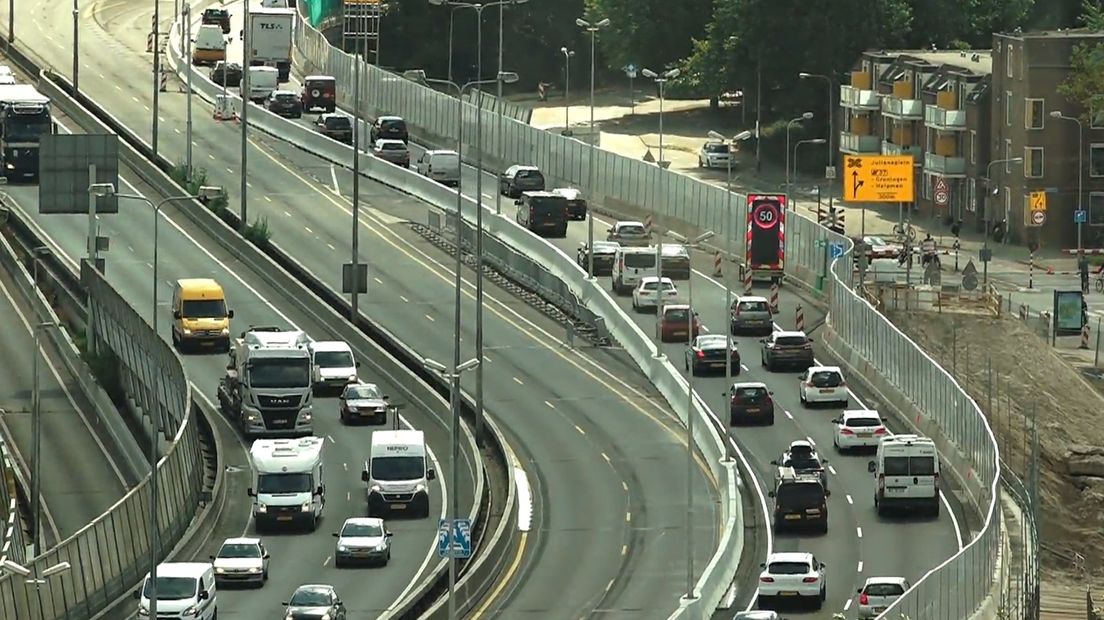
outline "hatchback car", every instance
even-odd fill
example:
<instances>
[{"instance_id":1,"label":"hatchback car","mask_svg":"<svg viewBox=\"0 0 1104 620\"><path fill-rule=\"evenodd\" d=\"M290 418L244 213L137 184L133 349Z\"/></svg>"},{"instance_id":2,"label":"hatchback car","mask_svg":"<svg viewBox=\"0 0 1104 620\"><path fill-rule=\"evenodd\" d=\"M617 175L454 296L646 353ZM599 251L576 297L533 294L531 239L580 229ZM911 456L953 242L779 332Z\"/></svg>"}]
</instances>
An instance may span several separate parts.
<instances>
[{"instance_id":1,"label":"hatchback car","mask_svg":"<svg viewBox=\"0 0 1104 620\"><path fill-rule=\"evenodd\" d=\"M773 330L773 315L767 298L756 296L741 296L734 301L731 308L730 325L730 330L733 335L752 334L770 334Z\"/></svg>"},{"instance_id":2,"label":"hatchback car","mask_svg":"<svg viewBox=\"0 0 1104 620\"><path fill-rule=\"evenodd\" d=\"M658 310L658 336L661 342L685 342L691 337L697 338L702 328L700 320L697 313L692 313L689 305L683 304L665 304ZM692 330L692 336L688 335Z\"/></svg>"},{"instance_id":3,"label":"hatchback car","mask_svg":"<svg viewBox=\"0 0 1104 620\"><path fill-rule=\"evenodd\" d=\"M593 268L595 276L607 276L612 274L615 258L620 245L614 242L602 241L594 241L594 251ZM586 243L583 241L577 251L576 258L577 263L584 271L588 269L589 263L589 254Z\"/></svg>"},{"instance_id":4,"label":"hatchback car","mask_svg":"<svg viewBox=\"0 0 1104 620\"><path fill-rule=\"evenodd\" d=\"M268 573L269 555L260 538L229 538L224 541L216 555L210 556L214 570L217 585L222 586L229 584L248 584L260 587L267 581Z\"/></svg>"},{"instance_id":5,"label":"hatchback car","mask_svg":"<svg viewBox=\"0 0 1104 620\"><path fill-rule=\"evenodd\" d=\"M229 34L231 30L231 17L229 11L223 8L208 8L203 11L201 18L201 24L206 25L215 25L219 26L224 34Z\"/></svg>"},{"instance_id":6,"label":"hatchback car","mask_svg":"<svg viewBox=\"0 0 1104 620\"><path fill-rule=\"evenodd\" d=\"M815 366L808 369L800 380L800 402L807 407L822 403L837 404L845 408L849 401L849 393L841 369L833 366Z\"/></svg>"},{"instance_id":7,"label":"hatchback car","mask_svg":"<svg viewBox=\"0 0 1104 620\"><path fill-rule=\"evenodd\" d=\"M550 191L556 194L563 196L567 201L567 214L569 219L574 220L582 221L586 219L588 212L587 200L583 196L581 190L573 188L557 188Z\"/></svg>"},{"instance_id":8,"label":"hatchback car","mask_svg":"<svg viewBox=\"0 0 1104 620\"><path fill-rule=\"evenodd\" d=\"M639 284L634 289L632 295L632 309L638 313L647 310L656 311L659 306L668 301L672 301L677 298L679 292L670 278L662 278L658 279L654 276L642 277Z\"/></svg>"},{"instance_id":9,"label":"hatchback car","mask_svg":"<svg viewBox=\"0 0 1104 620\"><path fill-rule=\"evenodd\" d=\"M705 143L699 150L698 159L698 166L706 168L727 168L732 158L731 148L727 143L710 141Z\"/></svg>"},{"instance_id":10,"label":"hatchback car","mask_svg":"<svg viewBox=\"0 0 1104 620\"><path fill-rule=\"evenodd\" d=\"M378 158L384 160L401 167L409 168L410 164L410 151L406 144L400 140L388 139L381 139L374 142L372 150L373 154Z\"/></svg>"},{"instance_id":11,"label":"hatchback car","mask_svg":"<svg viewBox=\"0 0 1104 620\"><path fill-rule=\"evenodd\" d=\"M769 337L762 339L761 363L770 373L783 366L797 367L803 370L814 365L814 355L812 347L812 340L804 332L796 331L781 331L772 333Z\"/></svg>"},{"instance_id":12,"label":"hatchback car","mask_svg":"<svg viewBox=\"0 0 1104 620\"><path fill-rule=\"evenodd\" d=\"M742 423L764 423L768 425L773 425L775 417L775 407L773 399L773 392L769 390L765 384L760 382L743 382L733 384L729 390L727 396L730 402L730 426L736 426Z\"/></svg>"},{"instance_id":13,"label":"hatchback car","mask_svg":"<svg viewBox=\"0 0 1104 620\"><path fill-rule=\"evenodd\" d=\"M740 372L740 355L735 341L729 346L729 336L712 334L697 336L691 345L687 347L685 358L685 368L696 376L703 373L707 370L724 373L728 364L733 376L738 376Z\"/></svg>"},{"instance_id":14,"label":"hatchback car","mask_svg":"<svg viewBox=\"0 0 1104 620\"><path fill-rule=\"evenodd\" d=\"M543 174L536 166L515 164L511 166L499 176L499 191L502 195L512 198L518 198L526 191L545 191L545 179Z\"/></svg>"},{"instance_id":15,"label":"hatchback car","mask_svg":"<svg viewBox=\"0 0 1104 620\"><path fill-rule=\"evenodd\" d=\"M648 245L650 236L646 228L642 222L636 221L619 221L607 230L607 240L618 243L623 246L641 246Z\"/></svg>"},{"instance_id":16,"label":"hatchback car","mask_svg":"<svg viewBox=\"0 0 1104 620\"><path fill-rule=\"evenodd\" d=\"M298 95L292 91L280 90L274 90L268 97L265 102L265 106L268 111L281 116L292 118L301 118L303 109L301 101Z\"/></svg>"},{"instance_id":17,"label":"hatchback car","mask_svg":"<svg viewBox=\"0 0 1104 620\"><path fill-rule=\"evenodd\" d=\"M224 61L217 61L210 73L210 77L211 81L220 86L238 86L242 80L242 71L241 66L237 63L228 63Z\"/></svg>"},{"instance_id":18,"label":"hatchback car","mask_svg":"<svg viewBox=\"0 0 1104 620\"><path fill-rule=\"evenodd\" d=\"M379 116L372 125L370 131L370 141L374 144L377 140L384 139L392 139L401 141L406 144L409 139L407 126L405 122L401 117L395 116Z\"/></svg>"},{"instance_id":19,"label":"hatchback car","mask_svg":"<svg viewBox=\"0 0 1104 620\"><path fill-rule=\"evenodd\" d=\"M864 586L858 589L859 598L858 613L857 617L861 620L874 618L882 613L910 588L908 580L902 577L871 577L866 579Z\"/></svg>"},{"instance_id":20,"label":"hatchback car","mask_svg":"<svg viewBox=\"0 0 1104 620\"><path fill-rule=\"evenodd\" d=\"M335 567L339 568L353 562L364 562L384 566L389 562L390 556L392 533L386 529L383 519L376 517L355 517L346 519L340 531L333 534L337 541L334 559Z\"/></svg>"},{"instance_id":21,"label":"hatchback car","mask_svg":"<svg viewBox=\"0 0 1104 620\"><path fill-rule=\"evenodd\" d=\"M340 114L332 113L326 113L319 116L315 124L315 129L320 133L330 138L346 144L352 144L352 134L353 130L351 121L349 117Z\"/></svg>"},{"instance_id":22,"label":"hatchback car","mask_svg":"<svg viewBox=\"0 0 1104 620\"><path fill-rule=\"evenodd\" d=\"M303 585L297 588L289 600L282 604L286 607L285 620L296 620L304 618L319 619L326 618L330 620L346 620L346 608L332 585Z\"/></svg>"},{"instance_id":23,"label":"hatchback car","mask_svg":"<svg viewBox=\"0 0 1104 620\"><path fill-rule=\"evenodd\" d=\"M813 608L819 610L826 598L825 564L821 562L811 553L797 552L771 553L762 567L758 585L758 607L762 608L775 606L788 600L809 602Z\"/></svg>"},{"instance_id":24,"label":"hatchback car","mask_svg":"<svg viewBox=\"0 0 1104 620\"><path fill-rule=\"evenodd\" d=\"M840 452L863 448L876 449L880 441L890 434L885 425L885 421L876 410L850 410L845 412L839 417L832 420L836 427L834 437L834 447Z\"/></svg>"},{"instance_id":25,"label":"hatchback car","mask_svg":"<svg viewBox=\"0 0 1104 620\"><path fill-rule=\"evenodd\" d=\"M389 397L381 392L377 385L370 383L350 383L344 388L339 401L340 421L349 424L355 421L366 421L372 424L385 424L387 420L387 412Z\"/></svg>"}]
</instances>

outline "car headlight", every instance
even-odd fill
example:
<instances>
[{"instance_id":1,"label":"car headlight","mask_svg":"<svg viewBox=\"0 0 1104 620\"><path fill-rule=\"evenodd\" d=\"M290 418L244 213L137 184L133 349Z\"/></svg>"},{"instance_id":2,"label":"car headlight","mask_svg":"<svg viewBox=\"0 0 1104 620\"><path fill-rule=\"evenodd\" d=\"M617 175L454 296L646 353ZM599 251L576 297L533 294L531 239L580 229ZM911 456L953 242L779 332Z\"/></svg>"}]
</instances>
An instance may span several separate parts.
<instances>
[{"instance_id":1,"label":"car headlight","mask_svg":"<svg viewBox=\"0 0 1104 620\"><path fill-rule=\"evenodd\" d=\"M225 568L220 567L216 567L215 570L216 573L221 574L225 573L226 572Z\"/></svg>"},{"instance_id":2,"label":"car headlight","mask_svg":"<svg viewBox=\"0 0 1104 620\"><path fill-rule=\"evenodd\" d=\"M354 406L347 406L347 411L350 412L354 413L358 412L358 407Z\"/></svg>"},{"instance_id":3,"label":"car headlight","mask_svg":"<svg viewBox=\"0 0 1104 620\"><path fill-rule=\"evenodd\" d=\"M145 603L140 603L138 610L138 616L143 617L149 617L149 610Z\"/></svg>"},{"instance_id":4,"label":"car headlight","mask_svg":"<svg viewBox=\"0 0 1104 620\"><path fill-rule=\"evenodd\" d=\"M257 512L260 513L266 513L267 511L267 505L262 503L261 503L257 505Z\"/></svg>"},{"instance_id":5,"label":"car headlight","mask_svg":"<svg viewBox=\"0 0 1104 620\"><path fill-rule=\"evenodd\" d=\"M344 545L340 545L340 543L337 547L338 552L347 552L348 548Z\"/></svg>"},{"instance_id":6,"label":"car headlight","mask_svg":"<svg viewBox=\"0 0 1104 620\"><path fill-rule=\"evenodd\" d=\"M332 620L332 615L328 612L327 612L319 619L322 620Z\"/></svg>"},{"instance_id":7,"label":"car headlight","mask_svg":"<svg viewBox=\"0 0 1104 620\"><path fill-rule=\"evenodd\" d=\"M375 547L377 551L382 551L386 549L386 541L381 541Z\"/></svg>"},{"instance_id":8,"label":"car headlight","mask_svg":"<svg viewBox=\"0 0 1104 620\"><path fill-rule=\"evenodd\" d=\"M198 605L194 605L187 608L181 612L181 615L186 617L189 616L195 616L199 613Z\"/></svg>"},{"instance_id":9,"label":"car headlight","mask_svg":"<svg viewBox=\"0 0 1104 620\"><path fill-rule=\"evenodd\" d=\"M183 328L182 332L183 330L184 335L190 335L192 334L192 330L185 328Z\"/></svg>"},{"instance_id":10,"label":"car headlight","mask_svg":"<svg viewBox=\"0 0 1104 620\"><path fill-rule=\"evenodd\" d=\"M228 336L230 332L229 327L225 327L221 329L220 334L223 336Z\"/></svg>"},{"instance_id":11,"label":"car headlight","mask_svg":"<svg viewBox=\"0 0 1104 620\"><path fill-rule=\"evenodd\" d=\"M420 483L415 486L415 493L425 492L426 490L426 485Z\"/></svg>"},{"instance_id":12,"label":"car headlight","mask_svg":"<svg viewBox=\"0 0 1104 620\"><path fill-rule=\"evenodd\" d=\"M301 510L303 512L307 512L311 510L312 505L313 504L309 501L302 503Z\"/></svg>"},{"instance_id":13,"label":"car headlight","mask_svg":"<svg viewBox=\"0 0 1104 620\"><path fill-rule=\"evenodd\" d=\"M382 491L381 485L375 484L370 487L370 492L379 493Z\"/></svg>"},{"instance_id":14,"label":"car headlight","mask_svg":"<svg viewBox=\"0 0 1104 620\"><path fill-rule=\"evenodd\" d=\"M352 382L354 383L358 381L358 377L355 375L350 375L347 379L348 382Z\"/></svg>"},{"instance_id":15,"label":"car headlight","mask_svg":"<svg viewBox=\"0 0 1104 620\"><path fill-rule=\"evenodd\" d=\"M248 572L252 574L257 574L263 571L262 570L262 569L258 567L252 567L248 569Z\"/></svg>"}]
</instances>

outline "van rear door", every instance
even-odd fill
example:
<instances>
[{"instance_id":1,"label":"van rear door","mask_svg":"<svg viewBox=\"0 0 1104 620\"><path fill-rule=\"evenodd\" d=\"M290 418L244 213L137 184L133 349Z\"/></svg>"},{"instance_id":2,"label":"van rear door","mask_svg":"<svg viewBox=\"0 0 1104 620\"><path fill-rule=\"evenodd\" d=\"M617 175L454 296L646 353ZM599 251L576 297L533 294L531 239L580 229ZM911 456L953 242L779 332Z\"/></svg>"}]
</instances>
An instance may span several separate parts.
<instances>
[{"instance_id":1,"label":"van rear door","mask_svg":"<svg viewBox=\"0 0 1104 620\"><path fill-rule=\"evenodd\" d=\"M636 286L642 277L655 275L656 261L655 252L646 251L644 252L623 252L622 256L624 263L622 278L623 283L628 286Z\"/></svg>"}]
</instances>

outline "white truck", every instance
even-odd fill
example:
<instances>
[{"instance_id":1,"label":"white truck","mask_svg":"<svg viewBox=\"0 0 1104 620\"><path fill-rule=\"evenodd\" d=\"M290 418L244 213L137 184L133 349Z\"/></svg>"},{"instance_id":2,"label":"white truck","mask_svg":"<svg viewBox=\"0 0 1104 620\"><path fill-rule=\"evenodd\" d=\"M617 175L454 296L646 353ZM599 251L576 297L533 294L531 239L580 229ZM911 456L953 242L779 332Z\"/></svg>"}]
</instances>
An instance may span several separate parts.
<instances>
[{"instance_id":1,"label":"white truck","mask_svg":"<svg viewBox=\"0 0 1104 620\"><path fill-rule=\"evenodd\" d=\"M253 485L247 491L252 500L252 513L258 530L268 526L305 526L313 532L325 506L325 490L322 453L324 439L320 437L308 437L297 439L263 439L253 442L250 452L255 479Z\"/></svg>"},{"instance_id":2,"label":"white truck","mask_svg":"<svg viewBox=\"0 0 1104 620\"><path fill-rule=\"evenodd\" d=\"M370 455L362 472L362 479L367 485L368 516L379 516L386 512L401 511L412 516L424 518L429 516L430 508L428 482L435 479L435 470L428 466L424 432L416 430L382 430L372 432Z\"/></svg>"},{"instance_id":3,"label":"white truck","mask_svg":"<svg viewBox=\"0 0 1104 620\"><path fill-rule=\"evenodd\" d=\"M257 64L274 67L278 70L280 83L289 81L293 40L293 30L295 18L294 9L282 8L261 8L251 10L249 28L250 46L253 51L248 65Z\"/></svg>"},{"instance_id":4,"label":"white truck","mask_svg":"<svg viewBox=\"0 0 1104 620\"><path fill-rule=\"evenodd\" d=\"M38 177L40 136L55 133L49 98L39 93L34 86L27 84L0 84L0 162L3 166L2 175L12 181L19 180L35 181Z\"/></svg>"},{"instance_id":5,"label":"white truck","mask_svg":"<svg viewBox=\"0 0 1104 620\"><path fill-rule=\"evenodd\" d=\"M217 394L222 412L238 425L244 436L312 435L312 418L313 414L310 339L305 332L283 330L277 327L252 327L235 340L231 349L225 375L220 379Z\"/></svg>"}]
</instances>

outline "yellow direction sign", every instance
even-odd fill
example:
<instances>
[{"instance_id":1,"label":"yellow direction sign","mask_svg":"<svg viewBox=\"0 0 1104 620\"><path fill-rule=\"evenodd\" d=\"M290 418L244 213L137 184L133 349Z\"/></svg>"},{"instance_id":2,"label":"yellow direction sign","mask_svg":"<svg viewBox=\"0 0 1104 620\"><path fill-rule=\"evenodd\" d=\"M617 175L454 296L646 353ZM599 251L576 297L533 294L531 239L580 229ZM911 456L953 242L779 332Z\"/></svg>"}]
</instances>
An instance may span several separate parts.
<instances>
[{"instance_id":1,"label":"yellow direction sign","mask_svg":"<svg viewBox=\"0 0 1104 620\"><path fill-rule=\"evenodd\" d=\"M914 158L910 156L859 156L845 155L843 180L844 192L843 197L845 201L868 202L912 202L914 198Z\"/></svg>"},{"instance_id":2,"label":"yellow direction sign","mask_svg":"<svg viewBox=\"0 0 1104 620\"><path fill-rule=\"evenodd\" d=\"M1034 191L1029 194L1030 210L1033 211L1038 211L1045 212L1047 209L1046 191Z\"/></svg>"}]
</instances>

